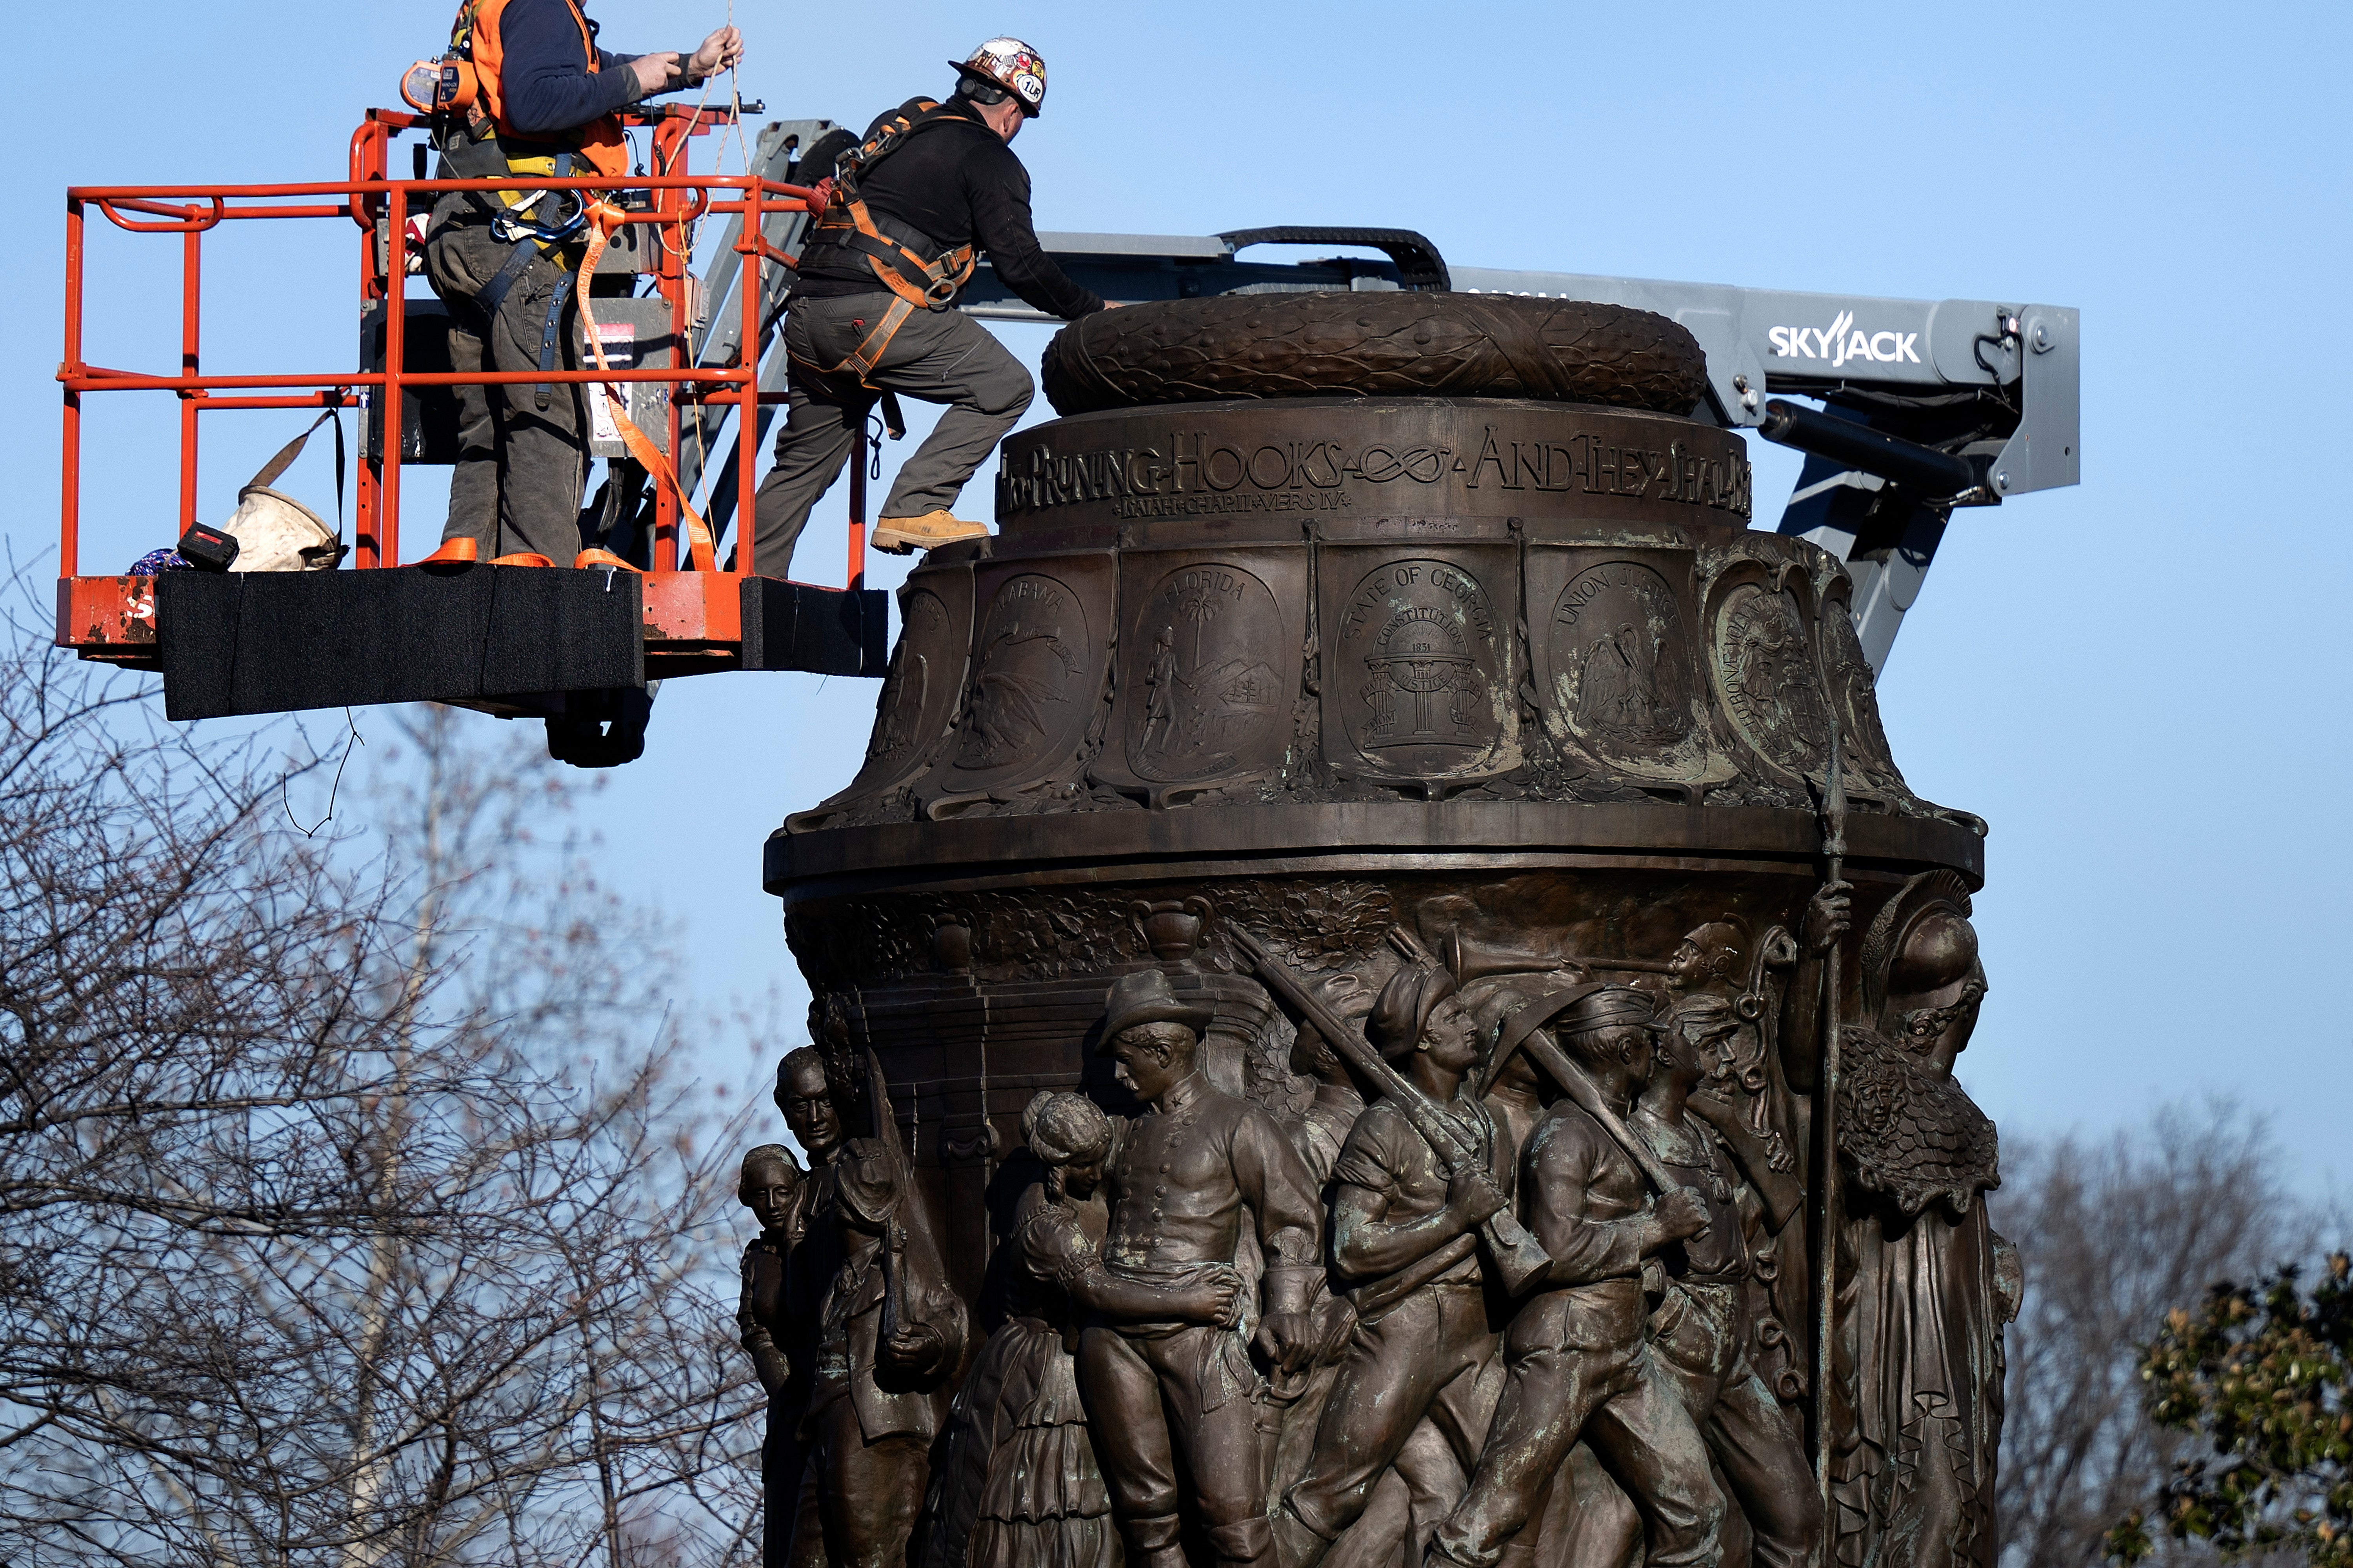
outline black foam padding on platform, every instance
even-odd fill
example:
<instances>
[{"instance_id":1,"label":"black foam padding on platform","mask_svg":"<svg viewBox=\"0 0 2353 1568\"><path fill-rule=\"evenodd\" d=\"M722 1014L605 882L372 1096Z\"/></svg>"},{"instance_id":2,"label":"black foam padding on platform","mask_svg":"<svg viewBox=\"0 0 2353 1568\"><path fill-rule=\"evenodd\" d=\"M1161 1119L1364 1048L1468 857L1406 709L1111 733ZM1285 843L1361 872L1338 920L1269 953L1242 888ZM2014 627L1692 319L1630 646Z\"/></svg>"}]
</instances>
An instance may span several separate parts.
<instances>
[{"instance_id":1,"label":"black foam padding on platform","mask_svg":"<svg viewBox=\"0 0 2353 1568\"><path fill-rule=\"evenodd\" d=\"M175 720L409 701L455 701L644 685L641 591L635 573L484 565L289 573L169 573L158 575L156 621L168 718Z\"/></svg>"},{"instance_id":2,"label":"black foam padding on platform","mask_svg":"<svg viewBox=\"0 0 2353 1568\"><path fill-rule=\"evenodd\" d=\"M835 590L765 577L748 577L742 587L743 668L764 670L795 670L827 674L882 676L887 662L888 596L881 590Z\"/></svg>"}]
</instances>

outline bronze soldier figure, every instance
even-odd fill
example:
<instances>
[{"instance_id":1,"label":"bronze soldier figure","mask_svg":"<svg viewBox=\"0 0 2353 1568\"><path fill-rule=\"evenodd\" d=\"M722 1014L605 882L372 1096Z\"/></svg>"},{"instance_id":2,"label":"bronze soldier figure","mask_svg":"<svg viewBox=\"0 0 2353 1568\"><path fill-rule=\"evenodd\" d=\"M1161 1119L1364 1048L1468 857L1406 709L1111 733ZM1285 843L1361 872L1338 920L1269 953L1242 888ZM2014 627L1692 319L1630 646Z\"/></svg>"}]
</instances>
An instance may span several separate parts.
<instances>
[{"instance_id":1,"label":"bronze soldier figure","mask_svg":"<svg viewBox=\"0 0 2353 1568\"><path fill-rule=\"evenodd\" d=\"M1365 1099L1338 1054L1311 1024L1300 1024L1288 1058L1293 1072L1314 1082L1313 1098L1286 1127L1311 1176L1319 1187L1328 1181L1351 1130L1364 1108Z\"/></svg>"},{"instance_id":2,"label":"bronze soldier figure","mask_svg":"<svg viewBox=\"0 0 2353 1568\"><path fill-rule=\"evenodd\" d=\"M925 1494L929 1450L947 1403L944 1383L961 1360L965 1334L965 1304L948 1286L923 1203L911 1188L876 1070L863 1086L848 1083L837 1065L839 1051L818 1058L833 1107L863 1104L875 1136L846 1140L815 1174L808 1241L794 1257L794 1274L807 1286L821 1278L813 1385L802 1432L813 1446L810 1474L817 1486L825 1552L835 1568L900 1568ZM798 1090L806 1068L790 1060Z\"/></svg>"},{"instance_id":3,"label":"bronze soldier figure","mask_svg":"<svg viewBox=\"0 0 2353 1568\"><path fill-rule=\"evenodd\" d=\"M1112 1213L1105 1243L1106 1266L1113 1278L1179 1287L1233 1262L1247 1205L1265 1266L1256 1345L1281 1375L1295 1373L1314 1348L1308 1308L1317 1278L1320 1220L1313 1181L1283 1132L1266 1112L1214 1088L1196 1059L1210 1012L1177 1000L1160 969L1125 975L1110 991L1101 1047L1115 1059L1119 1079L1150 1107L1127 1126L1110 1176ZM1139 1568L1181 1568L1178 1465L1182 1465L1210 1549L1221 1564L1270 1563L1272 1544L1265 1507L1266 1448L1275 1424L1265 1387L1240 1331L1171 1318L1090 1326L1080 1349L1080 1384L1103 1457L1115 1511Z\"/></svg>"},{"instance_id":4,"label":"bronze soldier figure","mask_svg":"<svg viewBox=\"0 0 2353 1568\"><path fill-rule=\"evenodd\" d=\"M1737 1072L1743 1021L1724 997L1702 992L1679 1003L1661 1034L1653 1074L1627 1123L1656 1157L1709 1206L1707 1228L1662 1252L1668 1288L1648 1324L1651 1359L1702 1432L1752 1542L1749 1558L1761 1568L1800 1568L1812 1562L1820 1539L1821 1510L1800 1433L1751 1361L1749 1310L1745 1299L1752 1236L1762 1222L1778 1230L1802 1204L1802 1188L1792 1172L1773 1170L1769 1149L1728 1098L1697 1092L1718 1075ZM1627 1561L1640 1540L1639 1514L1600 1477L1599 1495L1580 1494L1579 1547L1571 1560L1586 1568L1606 1568Z\"/></svg>"},{"instance_id":5,"label":"bronze soldier figure","mask_svg":"<svg viewBox=\"0 0 2353 1568\"><path fill-rule=\"evenodd\" d=\"M1572 1446L1582 1436L1641 1508L1649 1529L1648 1562L1655 1568L1711 1568L1716 1560L1723 1502L1709 1475L1706 1444L1653 1361L1644 1339L1644 1265L1671 1244L1704 1232L1710 1219L1704 1200L1683 1188L1651 1202L1646 1180L1634 1160L1592 1116L1566 1098L1552 1107L1531 1139L1522 1162L1518 1193L1523 1218L1554 1259L1548 1277L1504 1331L1504 1384L1467 1492L1430 1541L1429 1563L1492 1568L1525 1525L1540 1513ZM1574 990L1558 999L1553 1031L1611 1108L1621 1107L1651 1075L1655 996L1629 986L1599 986ZM1497 1048L1523 1042L1544 1019L1529 1008L1511 1018Z\"/></svg>"},{"instance_id":6,"label":"bronze soldier figure","mask_svg":"<svg viewBox=\"0 0 2353 1568\"><path fill-rule=\"evenodd\" d=\"M796 1330L797 1318L789 1309L786 1279L790 1254L805 1236L807 1179L786 1146L767 1143L747 1151L742 1163L737 1199L756 1216L763 1229L744 1251L737 1319L743 1347L751 1357L768 1404L762 1451L762 1483L765 1504L763 1568L787 1568L797 1496L808 1450L798 1432L810 1384L811 1357Z\"/></svg>"},{"instance_id":7,"label":"bronze soldier figure","mask_svg":"<svg viewBox=\"0 0 2353 1568\"><path fill-rule=\"evenodd\" d=\"M1490 1156L1487 1170L1469 1169L1451 1180L1438 1154L1397 1106L1381 1099L1358 1118L1335 1171L1331 1250L1333 1273L1347 1287L1359 1323L1324 1407L1306 1474L1289 1492L1275 1527L1283 1568L1314 1568L1342 1532L1364 1513L1378 1483L1426 1414L1433 1417L1467 1473L1476 1458L1493 1407L1478 1385L1495 1347L1480 1257L1478 1225L1509 1202L1506 1179L1515 1151L1475 1094L1461 1093L1480 1057L1471 1021L1454 1000L1454 976L1435 965L1409 964L1390 979L1367 1022L1366 1039L1460 1125L1466 1141Z\"/></svg>"}]
</instances>

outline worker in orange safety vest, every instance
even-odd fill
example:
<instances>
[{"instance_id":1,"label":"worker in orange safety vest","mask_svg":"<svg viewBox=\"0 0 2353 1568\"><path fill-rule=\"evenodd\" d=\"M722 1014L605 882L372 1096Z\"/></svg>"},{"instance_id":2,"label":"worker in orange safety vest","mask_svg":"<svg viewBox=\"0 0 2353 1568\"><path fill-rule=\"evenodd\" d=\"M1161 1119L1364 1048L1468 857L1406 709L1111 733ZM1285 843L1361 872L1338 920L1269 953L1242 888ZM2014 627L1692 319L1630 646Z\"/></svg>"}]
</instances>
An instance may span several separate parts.
<instances>
[{"instance_id":1,"label":"worker in orange safety vest","mask_svg":"<svg viewBox=\"0 0 2353 1568\"><path fill-rule=\"evenodd\" d=\"M739 63L744 45L734 26L719 28L693 50L621 55L597 46L598 26L575 0L464 0L457 14L444 70L463 69L471 91L436 118L441 178L622 176L631 170L617 111L652 95L691 87ZM579 192L448 192L435 207L424 245L427 275L451 312L450 360L458 372L575 369L578 364L575 277L586 248L587 206ZM583 550L579 509L587 460L580 384L529 383L459 387L460 445L438 559L502 559L515 564L573 565Z\"/></svg>"}]
</instances>

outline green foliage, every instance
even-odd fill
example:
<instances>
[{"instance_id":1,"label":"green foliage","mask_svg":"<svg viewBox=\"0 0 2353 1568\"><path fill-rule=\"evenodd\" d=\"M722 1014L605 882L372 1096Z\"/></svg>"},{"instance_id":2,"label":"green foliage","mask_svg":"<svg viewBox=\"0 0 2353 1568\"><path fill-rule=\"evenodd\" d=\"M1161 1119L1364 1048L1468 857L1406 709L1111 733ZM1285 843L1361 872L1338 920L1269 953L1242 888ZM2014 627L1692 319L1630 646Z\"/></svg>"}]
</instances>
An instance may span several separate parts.
<instances>
[{"instance_id":1,"label":"green foliage","mask_svg":"<svg viewBox=\"0 0 2353 1568\"><path fill-rule=\"evenodd\" d=\"M2164 1489L2156 1520L2137 1513L2119 1523L2106 1538L2111 1559L2131 1564L2156 1551L2155 1529L2176 1541L2204 1540L2230 1559L2298 1550L2315 1568L2353 1568L2353 1261L2340 1252L2327 1258L2324 1277L2306 1296L2292 1266L2251 1287L2218 1284L2199 1313L2176 1309L2147 1350L2141 1366L2150 1416L2160 1426L2198 1435L2211 1441L2213 1457L2184 1462Z\"/></svg>"}]
</instances>

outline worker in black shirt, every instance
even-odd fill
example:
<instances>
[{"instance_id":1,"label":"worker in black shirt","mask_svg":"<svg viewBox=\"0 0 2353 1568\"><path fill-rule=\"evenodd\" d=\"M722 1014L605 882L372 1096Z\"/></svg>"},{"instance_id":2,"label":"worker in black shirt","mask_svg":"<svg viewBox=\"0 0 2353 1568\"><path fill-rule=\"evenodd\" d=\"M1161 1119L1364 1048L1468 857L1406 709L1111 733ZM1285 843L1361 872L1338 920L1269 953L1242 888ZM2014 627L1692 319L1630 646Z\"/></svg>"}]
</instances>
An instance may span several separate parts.
<instances>
[{"instance_id":1,"label":"worker in black shirt","mask_svg":"<svg viewBox=\"0 0 2353 1568\"><path fill-rule=\"evenodd\" d=\"M897 554L987 536L983 524L957 519L950 510L963 487L1031 402L1029 372L977 323L953 307L978 252L987 252L999 279L1046 314L1073 320L1105 307L1099 296L1071 282L1040 248L1032 225L1028 173L1008 145L1043 102L1046 70L1033 49L1016 38L987 41L960 65L956 92L942 104L917 98L874 122L863 143L844 153L800 260L784 336L789 360L789 407L772 469L759 491L752 569L781 578L812 508L839 473L859 426L884 390L949 406L931 435L903 463L872 530L873 547Z\"/></svg>"},{"instance_id":2,"label":"worker in black shirt","mask_svg":"<svg viewBox=\"0 0 2353 1568\"><path fill-rule=\"evenodd\" d=\"M744 47L734 27L722 27L693 50L631 56L604 50L578 0L463 0L453 26L450 55L471 65L476 97L462 111L446 116L437 140L446 177L621 177L630 174L629 152L616 113L648 96L691 86L741 60ZM570 296L586 242L585 205L575 193L449 192L435 207L424 248L427 278L451 310L450 358L457 372L575 369L577 305ZM452 476L449 512L437 559L499 558L571 567L582 548L578 517L586 459L579 385L523 383L459 387L460 452Z\"/></svg>"}]
</instances>

